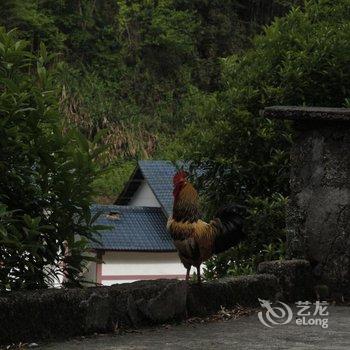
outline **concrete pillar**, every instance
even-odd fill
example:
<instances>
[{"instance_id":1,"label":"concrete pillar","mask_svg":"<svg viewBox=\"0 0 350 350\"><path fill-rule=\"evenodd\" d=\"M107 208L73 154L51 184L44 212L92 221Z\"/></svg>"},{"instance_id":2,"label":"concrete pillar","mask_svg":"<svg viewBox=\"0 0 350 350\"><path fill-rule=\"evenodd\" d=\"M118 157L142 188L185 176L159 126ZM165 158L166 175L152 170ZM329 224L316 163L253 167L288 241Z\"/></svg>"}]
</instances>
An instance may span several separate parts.
<instances>
[{"instance_id":1,"label":"concrete pillar","mask_svg":"<svg viewBox=\"0 0 350 350\"><path fill-rule=\"evenodd\" d=\"M288 119L293 121L294 134L294 144L291 151L290 199L287 211L287 244L288 258L306 258L312 263L314 275L321 282L329 286L333 292L339 292L350 295L350 147L350 109L309 107L267 107L262 114L265 118Z\"/></svg>"}]
</instances>

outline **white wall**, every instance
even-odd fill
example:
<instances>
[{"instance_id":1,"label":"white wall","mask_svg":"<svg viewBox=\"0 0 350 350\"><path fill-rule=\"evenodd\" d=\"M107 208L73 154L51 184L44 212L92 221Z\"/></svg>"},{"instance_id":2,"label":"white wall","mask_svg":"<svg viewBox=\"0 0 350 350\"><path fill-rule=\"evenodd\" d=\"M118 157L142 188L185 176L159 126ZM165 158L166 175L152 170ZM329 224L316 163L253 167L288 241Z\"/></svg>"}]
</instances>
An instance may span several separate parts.
<instances>
[{"instance_id":1,"label":"white wall","mask_svg":"<svg viewBox=\"0 0 350 350\"><path fill-rule=\"evenodd\" d=\"M179 258L176 252L166 252L162 253L156 252L106 252L103 258L104 263L102 266L102 284L109 285L116 283L122 283L131 282L144 279L171 278L184 278L186 271L179 259Z\"/></svg>"},{"instance_id":2,"label":"white wall","mask_svg":"<svg viewBox=\"0 0 350 350\"><path fill-rule=\"evenodd\" d=\"M96 262L90 261L88 262L87 263L86 267L84 270L83 274L84 278L87 282L91 282L96 283ZM87 255L91 257L96 257L96 254L94 253L88 253ZM85 285L90 286L92 285L88 283Z\"/></svg>"},{"instance_id":3,"label":"white wall","mask_svg":"<svg viewBox=\"0 0 350 350\"><path fill-rule=\"evenodd\" d=\"M153 193L153 192L148 184L144 179L133 196L130 200L128 204L130 206L141 206L156 207L160 207L160 204Z\"/></svg>"},{"instance_id":4,"label":"white wall","mask_svg":"<svg viewBox=\"0 0 350 350\"><path fill-rule=\"evenodd\" d=\"M186 270L180 261L177 252L166 252L162 253L154 252L129 252L107 251L102 257L104 263L100 266L102 278L100 282L104 285L110 285L118 283L128 283L140 280L148 280L164 278L184 279L186 274ZM90 262L88 269L84 274L85 278L90 281L96 283L96 263ZM197 270L192 267L191 274ZM203 265L201 265L201 273L203 273Z\"/></svg>"}]
</instances>

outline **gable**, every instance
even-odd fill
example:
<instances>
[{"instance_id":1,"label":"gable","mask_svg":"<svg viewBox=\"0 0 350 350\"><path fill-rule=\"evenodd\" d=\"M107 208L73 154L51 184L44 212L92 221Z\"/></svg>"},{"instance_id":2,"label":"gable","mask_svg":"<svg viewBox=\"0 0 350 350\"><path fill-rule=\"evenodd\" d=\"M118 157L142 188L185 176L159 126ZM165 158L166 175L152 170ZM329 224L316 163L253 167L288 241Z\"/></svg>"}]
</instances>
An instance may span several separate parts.
<instances>
[{"instance_id":1,"label":"gable","mask_svg":"<svg viewBox=\"0 0 350 350\"><path fill-rule=\"evenodd\" d=\"M146 180L167 216L172 216L173 200L173 177L176 173L176 169L174 165L169 161L139 161L138 163L141 171L144 176L145 180Z\"/></svg>"},{"instance_id":2,"label":"gable","mask_svg":"<svg viewBox=\"0 0 350 350\"><path fill-rule=\"evenodd\" d=\"M155 196L152 190L148 184L145 180L143 180L131 198L128 204L130 206L143 206L154 207L158 207L160 208L161 206L159 202Z\"/></svg>"},{"instance_id":3,"label":"gable","mask_svg":"<svg viewBox=\"0 0 350 350\"><path fill-rule=\"evenodd\" d=\"M144 161L139 161L137 167L122 192L117 199L115 203L117 205L132 205L155 206L161 207L164 213L168 216L172 215L173 199L173 194L172 196L173 187L172 180L176 170L175 166L169 161L164 161L160 160L156 161L152 160L146 160ZM151 196L149 189L152 192Z\"/></svg>"}]
</instances>

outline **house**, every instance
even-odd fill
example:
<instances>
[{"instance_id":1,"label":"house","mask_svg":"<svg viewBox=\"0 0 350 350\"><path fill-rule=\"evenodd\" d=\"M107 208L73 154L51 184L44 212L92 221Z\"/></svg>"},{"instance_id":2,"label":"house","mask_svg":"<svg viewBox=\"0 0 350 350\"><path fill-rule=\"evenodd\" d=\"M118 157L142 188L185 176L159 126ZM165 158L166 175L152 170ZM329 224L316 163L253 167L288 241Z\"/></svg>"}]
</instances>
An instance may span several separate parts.
<instances>
[{"instance_id":1,"label":"house","mask_svg":"<svg viewBox=\"0 0 350 350\"><path fill-rule=\"evenodd\" d=\"M93 205L92 211L102 213L97 221L97 225L106 225L112 228L101 232L100 244L94 243L90 246L94 253L103 260L103 264L91 263L85 276L88 280L106 285L144 280L164 278L185 278L185 270L179 259L171 238L166 228L167 218L171 215L173 202L172 191L172 178L176 171L172 163L167 161L139 161L135 170L114 205Z\"/></svg>"}]
</instances>

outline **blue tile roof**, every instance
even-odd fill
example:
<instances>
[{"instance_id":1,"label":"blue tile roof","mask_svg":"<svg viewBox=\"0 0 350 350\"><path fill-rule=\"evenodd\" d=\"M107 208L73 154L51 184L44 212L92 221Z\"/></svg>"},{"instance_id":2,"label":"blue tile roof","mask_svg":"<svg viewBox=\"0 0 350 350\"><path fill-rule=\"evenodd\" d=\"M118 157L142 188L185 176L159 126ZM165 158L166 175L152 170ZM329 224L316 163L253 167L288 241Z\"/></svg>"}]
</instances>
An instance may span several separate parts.
<instances>
[{"instance_id":1,"label":"blue tile roof","mask_svg":"<svg viewBox=\"0 0 350 350\"><path fill-rule=\"evenodd\" d=\"M139 161L138 165L145 179L149 185L164 211L169 217L172 213L173 203L173 186L172 181L177 169L175 167L170 161L163 161L147 160L145 161Z\"/></svg>"},{"instance_id":2,"label":"blue tile roof","mask_svg":"<svg viewBox=\"0 0 350 350\"><path fill-rule=\"evenodd\" d=\"M176 251L171 238L166 228L166 217L160 208L150 207L137 207L109 205L93 205L91 209L93 214L99 211L102 213L95 223L98 225L112 226L110 229L102 231L99 239L102 244L91 243L91 248L105 250L134 251ZM109 215L111 212L116 214L114 219L113 215Z\"/></svg>"}]
</instances>

